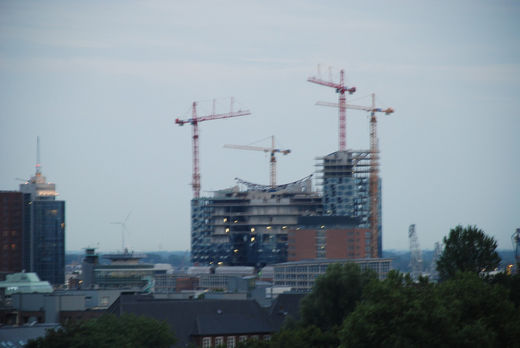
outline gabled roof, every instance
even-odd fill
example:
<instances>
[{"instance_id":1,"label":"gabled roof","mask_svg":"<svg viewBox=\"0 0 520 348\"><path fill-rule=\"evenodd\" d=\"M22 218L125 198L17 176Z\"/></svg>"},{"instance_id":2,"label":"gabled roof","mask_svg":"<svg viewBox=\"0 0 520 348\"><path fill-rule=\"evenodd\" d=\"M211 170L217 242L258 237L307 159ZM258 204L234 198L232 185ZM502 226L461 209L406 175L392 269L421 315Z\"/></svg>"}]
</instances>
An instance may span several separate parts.
<instances>
[{"instance_id":1,"label":"gabled roof","mask_svg":"<svg viewBox=\"0 0 520 348\"><path fill-rule=\"evenodd\" d=\"M268 313L260 307L256 301L252 300L171 300L155 299L151 296L133 295L124 294L107 310L117 315L128 313L150 317L160 320L166 321L174 333L178 341L176 345L180 347L187 345L192 337L196 336L213 335L271 333L274 329L270 322Z\"/></svg>"},{"instance_id":2,"label":"gabled roof","mask_svg":"<svg viewBox=\"0 0 520 348\"><path fill-rule=\"evenodd\" d=\"M270 319L277 331L280 329L284 321L287 317L291 317L296 320L300 320L300 305L301 301L306 294L298 293L284 293L279 295L273 303L270 309Z\"/></svg>"}]
</instances>

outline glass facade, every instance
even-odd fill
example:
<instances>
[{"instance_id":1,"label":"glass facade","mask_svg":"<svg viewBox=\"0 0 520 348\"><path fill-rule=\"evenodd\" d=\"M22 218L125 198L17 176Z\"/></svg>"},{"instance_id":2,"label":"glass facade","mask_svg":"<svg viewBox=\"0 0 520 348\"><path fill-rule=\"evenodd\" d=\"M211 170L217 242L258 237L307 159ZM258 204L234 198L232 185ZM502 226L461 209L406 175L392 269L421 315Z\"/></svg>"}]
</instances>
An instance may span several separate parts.
<instances>
[{"instance_id":1,"label":"glass facade","mask_svg":"<svg viewBox=\"0 0 520 348\"><path fill-rule=\"evenodd\" d=\"M30 233L31 239L26 243L29 244L29 267L32 272L36 272L41 280L47 280L52 284L59 285L64 284L65 278L65 202L52 200L36 200L28 203L30 214L29 219Z\"/></svg>"}]
</instances>

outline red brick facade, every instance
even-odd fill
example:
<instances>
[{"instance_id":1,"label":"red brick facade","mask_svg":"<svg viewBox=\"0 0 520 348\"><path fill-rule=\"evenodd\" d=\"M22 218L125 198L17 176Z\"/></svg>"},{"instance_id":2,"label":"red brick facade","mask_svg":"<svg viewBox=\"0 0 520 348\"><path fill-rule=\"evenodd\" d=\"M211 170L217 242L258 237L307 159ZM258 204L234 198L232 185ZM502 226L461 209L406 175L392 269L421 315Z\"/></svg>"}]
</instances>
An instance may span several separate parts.
<instances>
[{"instance_id":1,"label":"red brick facade","mask_svg":"<svg viewBox=\"0 0 520 348\"><path fill-rule=\"evenodd\" d=\"M370 230L362 228L347 228L343 229L308 229L290 230L288 234L288 261L295 261L318 258L337 259L358 259L367 257L365 245L365 234Z\"/></svg>"}]
</instances>

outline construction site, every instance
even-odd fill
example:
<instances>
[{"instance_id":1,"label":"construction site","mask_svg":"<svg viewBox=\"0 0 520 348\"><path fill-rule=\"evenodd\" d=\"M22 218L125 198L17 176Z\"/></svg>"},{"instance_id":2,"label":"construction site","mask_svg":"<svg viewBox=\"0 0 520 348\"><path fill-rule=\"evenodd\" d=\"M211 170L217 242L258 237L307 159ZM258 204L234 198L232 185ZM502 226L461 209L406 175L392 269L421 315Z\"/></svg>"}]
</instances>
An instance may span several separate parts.
<instances>
[{"instance_id":1,"label":"construction site","mask_svg":"<svg viewBox=\"0 0 520 348\"><path fill-rule=\"evenodd\" d=\"M228 113L216 113L214 109L209 115L198 115L196 101L192 105L191 118L184 120L176 118L175 123L181 125L188 124L192 126L193 167L192 181L193 197L191 201L191 248L192 262L197 265L222 265L262 267L266 265L309 259L379 259L382 254L382 208L381 203L382 181L379 175L379 151L377 133L377 114L393 114L393 109L376 107L373 93L371 106L346 104L346 95L355 93L357 88L344 85L344 70L340 70L338 82L323 78L319 75L308 78L308 82L333 89L338 95L338 102L319 102L315 104L339 109L339 123L338 150L316 158L316 171L294 182L283 184L276 183L276 154L288 155L292 150L276 148L274 136L271 147L263 147L240 145L224 145L228 148L270 153L270 185L256 184L236 178L236 186L215 191L208 197L200 197L201 190L199 158L199 122L250 115L248 110L233 111L233 99ZM366 149L348 149L346 139L346 109L369 112L369 143ZM313 188L313 178L316 184Z\"/></svg>"}]
</instances>

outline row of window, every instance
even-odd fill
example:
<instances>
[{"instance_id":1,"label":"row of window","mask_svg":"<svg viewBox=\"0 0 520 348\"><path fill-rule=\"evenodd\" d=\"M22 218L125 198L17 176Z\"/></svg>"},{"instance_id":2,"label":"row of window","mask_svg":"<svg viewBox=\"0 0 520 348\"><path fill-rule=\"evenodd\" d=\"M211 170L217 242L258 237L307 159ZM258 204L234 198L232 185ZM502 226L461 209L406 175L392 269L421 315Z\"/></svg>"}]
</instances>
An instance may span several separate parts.
<instances>
[{"instance_id":1,"label":"row of window","mask_svg":"<svg viewBox=\"0 0 520 348\"><path fill-rule=\"evenodd\" d=\"M214 338L214 345L212 345L212 337L204 337L202 340L202 348L207 348L223 346L225 342L227 348L236 348L236 336L229 336L225 337L223 336L219 336ZM260 339L258 335L253 335L249 337L246 335L238 336L238 342L244 342L249 339L256 340ZM263 335L263 340L268 341L272 337L269 335Z\"/></svg>"}]
</instances>

